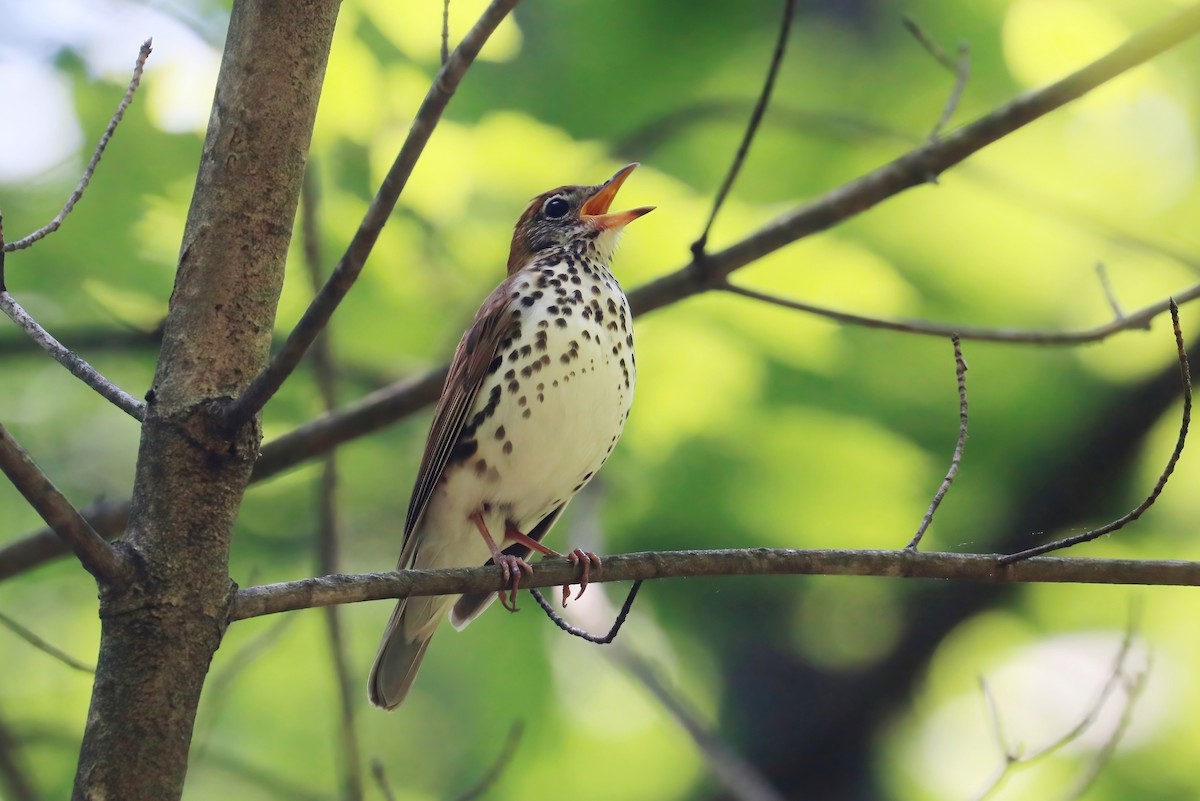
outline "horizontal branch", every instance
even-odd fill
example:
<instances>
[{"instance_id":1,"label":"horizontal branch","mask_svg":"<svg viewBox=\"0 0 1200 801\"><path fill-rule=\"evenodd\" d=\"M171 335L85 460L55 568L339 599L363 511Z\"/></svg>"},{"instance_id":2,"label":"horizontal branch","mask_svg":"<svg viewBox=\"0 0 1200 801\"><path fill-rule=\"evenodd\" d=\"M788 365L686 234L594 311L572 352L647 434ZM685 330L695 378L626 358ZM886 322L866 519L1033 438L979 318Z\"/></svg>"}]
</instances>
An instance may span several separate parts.
<instances>
[{"instance_id":1,"label":"horizontal branch","mask_svg":"<svg viewBox=\"0 0 1200 801\"><path fill-rule=\"evenodd\" d=\"M1005 567L998 564L999 556L895 550L829 550L751 548L747 549L646 552L605 557L602 566L591 568L590 583L669 578L747 575L845 575L899 578L931 578L996 583L1068 583L1200 586L1200 562L1178 561L1038 557ZM231 621L281 612L346 603L417 596L482 592L497 589L501 580L498 567L484 567L328 576L247 588L239 591L230 617ZM577 578L578 567L562 558L537 563L533 575L521 578L524 587L558 586Z\"/></svg>"}]
</instances>

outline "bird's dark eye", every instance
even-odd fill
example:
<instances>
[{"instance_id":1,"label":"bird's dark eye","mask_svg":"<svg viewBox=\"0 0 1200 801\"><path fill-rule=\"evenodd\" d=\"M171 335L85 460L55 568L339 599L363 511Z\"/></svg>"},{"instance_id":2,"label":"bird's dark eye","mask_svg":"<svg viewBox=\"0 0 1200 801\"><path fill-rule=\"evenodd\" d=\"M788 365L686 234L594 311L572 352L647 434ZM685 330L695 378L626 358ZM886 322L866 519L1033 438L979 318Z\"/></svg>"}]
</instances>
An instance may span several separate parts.
<instances>
[{"instance_id":1,"label":"bird's dark eye","mask_svg":"<svg viewBox=\"0 0 1200 801\"><path fill-rule=\"evenodd\" d=\"M546 201L543 210L546 217L552 219L560 218L566 215L569 210L569 205L566 200L561 197L555 196Z\"/></svg>"}]
</instances>

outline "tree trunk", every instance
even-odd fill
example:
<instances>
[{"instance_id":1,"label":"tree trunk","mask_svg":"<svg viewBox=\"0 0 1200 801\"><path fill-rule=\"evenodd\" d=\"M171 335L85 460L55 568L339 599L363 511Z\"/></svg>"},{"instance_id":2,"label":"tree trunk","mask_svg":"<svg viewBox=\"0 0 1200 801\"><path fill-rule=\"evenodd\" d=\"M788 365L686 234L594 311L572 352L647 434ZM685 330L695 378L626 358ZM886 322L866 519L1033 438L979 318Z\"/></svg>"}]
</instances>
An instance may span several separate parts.
<instances>
[{"instance_id":1,"label":"tree trunk","mask_svg":"<svg viewBox=\"0 0 1200 801\"><path fill-rule=\"evenodd\" d=\"M338 0L236 0L187 225L161 351L142 434L127 541L119 545L137 568L137 579L127 591L101 593L102 639L94 688L74 788L74 799L157 801L181 798L196 709L211 659L222 638L234 587L227 571L232 526L259 449L262 428L256 420L234 432L221 425L221 410L265 366L309 142L339 4Z\"/></svg>"}]
</instances>

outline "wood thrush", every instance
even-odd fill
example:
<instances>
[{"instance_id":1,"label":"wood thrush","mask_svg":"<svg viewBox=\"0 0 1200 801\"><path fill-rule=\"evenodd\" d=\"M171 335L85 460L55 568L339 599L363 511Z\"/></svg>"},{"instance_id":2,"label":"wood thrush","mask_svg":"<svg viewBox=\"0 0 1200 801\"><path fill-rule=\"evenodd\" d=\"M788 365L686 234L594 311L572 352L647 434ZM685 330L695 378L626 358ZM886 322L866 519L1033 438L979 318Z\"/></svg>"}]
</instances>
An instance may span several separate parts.
<instances>
[{"instance_id":1,"label":"wood thrush","mask_svg":"<svg viewBox=\"0 0 1200 801\"><path fill-rule=\"evenodd\" d=\"M652 210L653 206L609 213L615 194L638 164L629 164L600 186L563 186L533 198L516 224L504 281L485 300L458 345L432 423L407 514L404 543L396 569L424 569L494 564L502 568L500 592L400 599L390 619L369 678L369 699L377 706L394 710L407 695L431 638L448 609L452 624L461 630L496 598L513 612L520 576L533 570L524 559L531 551L560 556L540 543L574 495L595 475L618 441L632 403L635 374L631 313L626 297L608 267L624 225ZM567 557L582 565L580 595L586 587L589 567L600 562L596 555L576 549Z\"/></svg>"}]
</instances>

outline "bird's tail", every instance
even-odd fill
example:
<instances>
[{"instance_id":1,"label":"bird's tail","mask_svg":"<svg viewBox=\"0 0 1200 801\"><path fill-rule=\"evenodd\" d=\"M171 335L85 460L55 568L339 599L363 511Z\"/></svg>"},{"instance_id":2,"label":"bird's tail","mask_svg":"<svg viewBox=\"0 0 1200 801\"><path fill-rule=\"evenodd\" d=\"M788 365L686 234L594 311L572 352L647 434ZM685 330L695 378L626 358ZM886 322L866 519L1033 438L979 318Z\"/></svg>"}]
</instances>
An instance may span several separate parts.
<instances>
[{"instance_id":1,"label":"bird's tail","mask_svg":"<svg viewBox=\"0 0 1200 801\"><path fill-rule=\"evenodd\" d=\"M445 603L429 603L442 600L429 597L399 600L386 628L369 677L368 690L371 704L389 710L394 709L403 702L413 683L428 645L445 610Z\"/></svg>"}]
</instances>

